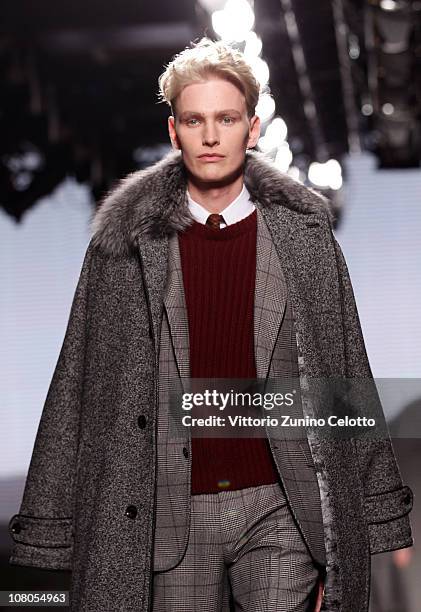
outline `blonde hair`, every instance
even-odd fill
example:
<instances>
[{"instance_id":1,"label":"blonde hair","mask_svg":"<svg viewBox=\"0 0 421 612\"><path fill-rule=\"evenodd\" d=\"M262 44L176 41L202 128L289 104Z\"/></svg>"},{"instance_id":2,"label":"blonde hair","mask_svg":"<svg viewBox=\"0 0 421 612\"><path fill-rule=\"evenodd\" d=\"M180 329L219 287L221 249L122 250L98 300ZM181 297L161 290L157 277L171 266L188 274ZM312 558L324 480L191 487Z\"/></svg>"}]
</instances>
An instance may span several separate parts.
<instances>
[{"instance_id":1,"label":"blonde hair","mask_svg":"<svg viewBox=\"0 0 421 612\"><path fill-rule=\"evenodd\" d=\"M231 47L222 41L214 41L204 36L198 43L193 43L193 47L184 49L172 59L158 79L160 102L166 102L171 108L172 113L175 117L175 103L178 96L187 85L198 82L202 82L212 76L227 80L237 87L245 97L248 116L252 117L255 113L255 109L259 99L260 85L253 73L252 69L241 52Z\"/></svg>"}]
</instances>

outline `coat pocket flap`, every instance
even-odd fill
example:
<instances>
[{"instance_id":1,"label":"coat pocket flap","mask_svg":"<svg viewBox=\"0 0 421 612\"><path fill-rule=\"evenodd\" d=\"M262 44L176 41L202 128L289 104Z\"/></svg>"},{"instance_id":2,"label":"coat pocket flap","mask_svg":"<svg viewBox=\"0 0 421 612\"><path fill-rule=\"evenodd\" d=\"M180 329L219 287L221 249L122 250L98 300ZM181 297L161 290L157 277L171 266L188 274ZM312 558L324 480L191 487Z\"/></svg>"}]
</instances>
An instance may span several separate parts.
<instances>
[{"instance_id":1,"label":"coat pocket flap","mask_svg":"<svg viewBox=\"0 0 421 612\"><path fill-rule=\"evenodd\" d=\"M14 541L17 542L38 547L59 548L70 547L72 544L72 518L52 518L36 517L20 514L16 514L9 520L9 532Z\"/></svg>"},{"instance_id":2,"label":"coat pocket flap","mask_svg":"<svg viewBox=\"0 0 421 612\"><path fill-rule=\"evenodd\" d=\"M370 496L366 496L364 504L365 513L368 523L380 523L387 522L405 515L409 513L413 505L413 494L411 489L407 485L395 490Z\"/></svg>"}]
</instances>

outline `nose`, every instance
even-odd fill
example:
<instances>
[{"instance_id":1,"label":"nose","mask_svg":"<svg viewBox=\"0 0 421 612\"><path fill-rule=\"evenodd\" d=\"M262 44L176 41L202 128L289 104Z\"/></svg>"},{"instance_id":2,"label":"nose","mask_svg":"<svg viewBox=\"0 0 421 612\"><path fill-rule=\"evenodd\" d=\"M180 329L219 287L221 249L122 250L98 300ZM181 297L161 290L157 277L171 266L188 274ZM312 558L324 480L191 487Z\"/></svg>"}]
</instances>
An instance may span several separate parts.
<instances>
[{"instance_id":1,"label":"nose","mask_svg":"<svg viewBox=\"0 0 421 612\"><path fill-rule=\"evenodd\" d=\"M219 144L219 136L216 128L213 123L207 123L204 127L202 138L202 145L213 146Z\"/></svg>"}]
</instances>

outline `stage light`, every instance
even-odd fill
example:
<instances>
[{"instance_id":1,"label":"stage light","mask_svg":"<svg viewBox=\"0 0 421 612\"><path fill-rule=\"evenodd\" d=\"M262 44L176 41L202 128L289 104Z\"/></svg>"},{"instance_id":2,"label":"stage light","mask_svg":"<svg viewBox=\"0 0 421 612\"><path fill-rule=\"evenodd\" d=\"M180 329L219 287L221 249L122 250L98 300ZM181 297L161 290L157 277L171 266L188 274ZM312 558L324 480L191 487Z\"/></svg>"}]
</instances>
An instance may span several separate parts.
<instances>
[{"instance_id":1,"label":"stage light","mask_svg":"<svg viewBox=\"0 0 421 612\"><path fill-rule=\"evenodd\" d=\"M366 103L362 105L361 110L362 114L366 116L369 116L373 114L373 108L372 104L368 103Z\"/></svg>"},{"instance_id":2,"label":"stage light","mask_svg":"<svg viewBox=\"0 0 421 612\"><path fill-rule=\"evenodd\" d=\"M226 2L226 0L198 0L201 5L206 9L209 14L213 13L213 12L218 10L223 9L224 6Z\"/></svg>"},{"instance_id":3,"label":"stage light","mask_svg":"<svg viewBox=\"0 0 421 612\"><path fill-rule=\"evenodd\" d=\"M394 105L390 103L384 103L382 106L382 110L383 114L388 115L392 115L394 112Z\"/></svg>"},{"instance_id":4,"label":"stage light","mask_svg":"<svg viewBox=\"0 0 421 612\"><path fill-rule=\"evenodd\" d=\"M254 24L254 13L249 3L245 0L228 0L225 6L222 10L215 11L212 15L212 24L215 31L223 40L239 42L244 41Z\"/></svg>"},{"instance_id":5,"label":"stage light","mask_svg":"<svg viewBox=\"0 0 421 612\"><path fill-rule=\"evenodd\" d=\"M279 147L275 157L274 164L282 171L286 173L291 163L293 158L288 142L283 142Z\"/></svg>"},{"instance_id":6,"label":"stage light","mask_svg":"<svg viewBox=\"0 0 421 612\"><path fill-rule=\"evenodd\" d=\"M264 152L269 152L275 149L286 140L287 134L287 126L284 120L280 117L275 117L272 121L268 126L264 134L259 140L259 146Z\"/></svg>"},{"instance_id":7,"label":"stage light","mask_svg":"<svg viewBox=\"0 0 421 612\"><path fill-rule=\"evenodd\" d=\"M262 89L269 81L270 76L268 64L263 59L259 57L255 57L249 62L253 69L255 75Z\"/></svg>"},{"instance_id":8,"label":"stage light","mask_svg":"<svg viewBox=\"0 0 421 612\"><path fill-rule=\"evenodd\" d=\"M244 50L244 55L248 61L253 60L254 58L259 56L262 50L262 41L257 35L254 31L250 31L247 35L245 42L246 42Z\"/></svg>"},{"instance_id":9,"label":"stage light","mask_svg":"<svg viewBox=\"0 0 421 612\"><path fill-rule=\"evenodd\" d=\"M394 0L381 0L380 3L380 8L387 11L392 11L397 10L398 6L398 3Z\"/></svg>"},{"instance_id":10,"label":"stage light","mask_svg":"<svg viewBox=\"0 0 421 612\"><path fill-rule=\"evenodd\" d=\"M359 58L360 56L360 47L358 37L353 34L349 34L349 54L350 58L354 60Z\"/></svg>"},{"instance_id":11,"label":"stage light","mask_svg":"<svg viewBox=\"0 0 421 612\"><path fill-rule=\"evenodd\" d=\"M310 164L308 174L309 179L315 186L329 188L336 190L342 186L342 174L341 167L338 161L334 159L331 159L324 163L320 163L314 162Z\"/></svg>"},{"instance_id":12,"label":"stage light","mask_svg":"<svg viewBox=\"0 0 421 612\"><path fill-rule=\"evenodd\" d=\"M30 185L32 183L33 177L32 173L25 171L21 171L12 178L13 185L16 191L25 191Z\"/></svg>"},{"instance_id":13,"label":"stage light","mask_svg":"<svg viewBox=\"0 0 421 612\"><path fill-rule=\"evenodd\" d=\"M255 112L259 116L262 123L266 122L274 115L275 111L275 103L274 99L270 95L266 93L262 93L259 98L258 104L257 104Z\"/></svg>"},{"instance_id":14,"label":"stage light","mask_svg":"<svg viewBox=\"0 0 421 612\"><path fill-rule=\"evenodd\" d=\"M280 141L285 141L287 137L288 129L286 124L284 120L280 117L275 117L272 121L268 128L266 132L275 137Z\"/></svg>"}]
</instances>

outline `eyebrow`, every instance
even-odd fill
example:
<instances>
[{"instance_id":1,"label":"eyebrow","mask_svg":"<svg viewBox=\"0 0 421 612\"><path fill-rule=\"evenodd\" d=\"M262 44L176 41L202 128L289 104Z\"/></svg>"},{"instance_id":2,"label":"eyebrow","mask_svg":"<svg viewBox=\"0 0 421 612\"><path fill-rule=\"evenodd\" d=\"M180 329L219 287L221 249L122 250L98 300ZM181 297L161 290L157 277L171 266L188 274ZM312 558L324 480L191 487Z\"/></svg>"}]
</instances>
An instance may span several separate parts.
<instances>
[{"instance_id":1,"label":"eyebrow","mask_svg":"<svg viewBox=\"0 0 421 612\"><path fill-rule=\"evenodd\" d=\"M210 114L216 116L224 114L224 115L229 114L236 114L237 116L241 116L241 112L235 109L225 109ZM184 119L191 116L198 116L203 118L205 116L203 113L196 111L185 111L180 114L180 119Z\"/></svg>"}]
</instances>

